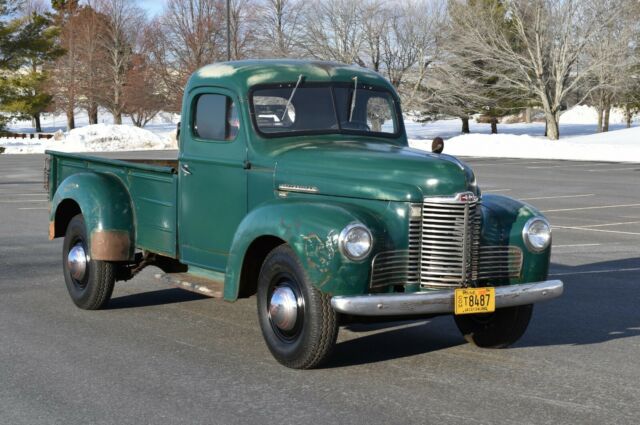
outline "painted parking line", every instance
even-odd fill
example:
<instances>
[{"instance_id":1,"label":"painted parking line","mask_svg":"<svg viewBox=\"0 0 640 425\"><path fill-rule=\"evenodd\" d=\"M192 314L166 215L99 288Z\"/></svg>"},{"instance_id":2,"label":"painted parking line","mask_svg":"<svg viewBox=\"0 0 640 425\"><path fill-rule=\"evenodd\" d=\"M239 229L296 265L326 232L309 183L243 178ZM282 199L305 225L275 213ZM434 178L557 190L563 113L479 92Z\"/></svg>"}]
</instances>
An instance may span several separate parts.
<instances>
[{"instance_id":1,"label":"painted parking line","mask_svg":"<svg viewBox=\"0 0 640 425\"><path fill-rule=\"evenodd\" d=\"M554 168L558 168L579 167L593 167L595 163L590 163L586 164L569 164L553 165L535 166L531 166L525 168L532 169L537 169Z\"/></svg>"},{"instance_id":2,"label":"painted parking line","mask_svg":"<svg viewBox=\"0 0 640 425\"><path fill-rule=\"evenodd\" d=\"M505 162L483 163L474 163L473 165L474 167L479 166L496 166L515 165L519 165L540 164L544 164L549 162L547 161L537 161L513 162L503 161Z\"/></svg>"},{"instance_id":3,"label":"painted parking line","mask_svg":"<svg viewBox=\"0 0 640 425\"><path fill-rule=\"evenodd\" d=\"M586 228L599 227L616 226L630 224L635 224L640 223L640 221L628 221L626 222L609 223L603 224L586 225L582 226L574 226L577 227L582 227Z\"/></svg>"},{"instance_id":4,"label":"painted parking line","mask_svg":"<svg viewBox=\"0 0 640 425\"><path fill-rule=\"evenodd\" d=\"M485 193L488 192L496 193L501 192L508 192L513 190L511 189L484 189L481 191Z\"/></svg>"},{"instance_id":5,"label":"painted parking line","mask_svg":"<svg viewBox=\"0 0 640 425\"><path fill-rule=\"evenodd\" d=\"M553 249L559 248L578 247L584 247L601 246L601 244L599 243L586 243L584 244L575 244L557 245L553 244Z\"/></svg>"},{"instance_id":6,"label":"painted parking line","mask_svg":"<svg viewBox=\"0 0 640 425\"><path fill-rule=\"evenodd\" d=\"M0 203L21 203L40 202L48 202L48 199L40 199L36 200L32 199L24 199L20 200L0 200Z\"/></svg>"},{"instance_id":7,"label":"painted parking line","mask_svg":"<svg viewBox=\"0 0 640 425\"><path fill-rule=\"evenodd\" d=\"M604 172L619 171L638 170L640 169L640 165L639 165L635 167L617 168L601 169L589 169L585 171L589 172Z\"/></svg>"},{"instance_id":8,"label":"painted parking line","mask_svg":"<svg viewBox=\"0 0 640 425\"><path fill-rule=\"evenodd\" d=\"M552 196L538 197L524 198L520 198L520 200L525 200L523 201L532 200L537 200L554 199L573 198L588 197L595 196L595 194L580 194L576 195L564 195Z\"/></svg>"},{"instance_id":9,"label":"painted parking line","mask_svg":"<svg viewBox=\"0 0 640 425\"><path fill-rule=\"evenodd\" d=\"M640 232L630 232L610 230L598 229L570 226L553 226L553 229L575 230L582 231L596 232L620 234L631 235L640 235Z\"/></svg>"},{"instance_id":10,"label":"painted parking line","mask_svg":"<svg viewBox=\"0 0 640 425\"><path fill-rule=\"evenodd\" d=\"M606 273L621 272L625 272L640 271L640 268L619 268L617 269L596 270L588 271L563 272L559 273L550 273L549 276L563 276L583 274L593 274Z\"/></svg>"},{"instance_id":11,"label":"painted parking line","mask_svg":"<svg viewBox=\"0 0 640 425\"><path fill-rule=\"evenodd\" d=\"M47 192L21 193L9 193L1 192L0 190L0 196L10 197L15 196L47 196Z\"/></svg>"},{"instance_id":12,"label":"painted parking line","mask_svg":"<svg viewBox=\"0 0 640 425\"><path fill-rule=\"evenodd\" d=\"M586 210L601 209L614 208L631 207L635 207L640 206L640 203L633 204L624 204L612 205L596 206L584 207L570 208L556 209L542 210L542 212L562 212L571 211Z\"/></svg>"},{"instance_id":13,"label":"painted parking line","mask_svg":"<svg viewBox=\"0 0 640 425\"><path fill-rule=\"evenodd\" d=\"M22 207L17 209L21 210L49 210L49 208L47 207Z\"/></svg>"}]
</instances>

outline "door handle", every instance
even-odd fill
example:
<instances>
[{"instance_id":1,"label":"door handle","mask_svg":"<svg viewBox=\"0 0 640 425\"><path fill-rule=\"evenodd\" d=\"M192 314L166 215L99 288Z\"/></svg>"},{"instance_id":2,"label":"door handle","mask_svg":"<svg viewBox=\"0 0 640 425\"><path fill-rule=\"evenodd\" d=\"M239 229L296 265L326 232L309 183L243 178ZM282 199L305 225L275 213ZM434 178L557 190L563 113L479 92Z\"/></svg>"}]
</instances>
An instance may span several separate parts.
<instances>
[{"instance_id":1,"label":"door handle","mask_svg":"<svg viewBox=\"0 0 640 425\"><path fill-rule=\"evenodd\" d=\"M191 175L192 173L188 165L189 164L181 164L181 170L184 174L185 175Z\"/></svg>"}]
</instances>

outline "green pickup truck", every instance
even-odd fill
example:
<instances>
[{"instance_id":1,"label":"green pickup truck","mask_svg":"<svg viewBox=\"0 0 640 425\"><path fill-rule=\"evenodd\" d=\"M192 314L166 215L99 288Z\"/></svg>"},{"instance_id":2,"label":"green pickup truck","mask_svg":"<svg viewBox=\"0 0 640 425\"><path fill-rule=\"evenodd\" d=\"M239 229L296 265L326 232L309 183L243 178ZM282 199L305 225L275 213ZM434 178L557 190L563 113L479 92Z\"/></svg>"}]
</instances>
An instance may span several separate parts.
<instances>
[{"instance_id":1,"label":"green pickup truck","mask_svg":"<svg viewBox=\"0 0 640 425\"><path fill-rule=\"evenodd\" d=\"M532 206L500 195L482 194L471 169L456 157L408 148L398 94L385 78L365 68L327 62L271 60L221 63L203 67L192 75L184 91L178 160L117 160L48 151L46 178L50 199L49 238L64 237L62 260L65 281L73 302L83 310L106 307L116 281L129 279L149 264L164 270L163 278L177 286L231 301L256 294L258 319L268 348L279 362L291 368L313 368L327 359L336 341L339 325L353 321L404 320L452 313L464 338L480 347L506 347L520 338L529 324L533 303L562 295L563 282L547 279L551 246L551 229L546 219Z\"/></svg>"}]
</instances>

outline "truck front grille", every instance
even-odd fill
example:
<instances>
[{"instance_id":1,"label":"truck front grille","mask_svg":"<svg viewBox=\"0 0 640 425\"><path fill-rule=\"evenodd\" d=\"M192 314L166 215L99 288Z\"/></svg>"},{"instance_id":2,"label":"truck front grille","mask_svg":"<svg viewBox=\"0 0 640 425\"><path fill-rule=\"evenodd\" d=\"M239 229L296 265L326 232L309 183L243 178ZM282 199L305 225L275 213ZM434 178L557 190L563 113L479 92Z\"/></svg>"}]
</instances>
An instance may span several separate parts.
<instances>
[{"instance_id":1,"label":"truck front grille","mask_svg":"<svg viewBox=\"0 0 640 425\"><path fill-rule=\"evenodd\" d=\"M522 266L522 251L516 246L480 246L481 217L480 202L472 193L463 193L453 197L425 198L422 206L422 215L410 218L408 233L408 249L383 252L376 255L372 263L371 288L392 285L410 285L419 284L422 289L440 289L474 285L479 281L489 281L508 278L517 278L520 274Z\"/></svg>"},{"instance_id":2,"label":"truck front grille","mask_svg":"<svg viewBox=\"0 0 640 425\"><path fill-rule=\"evenodd\" d=\"M460 196L452 198L425 198L422 209L420 263L420 283L422 287L435 288L457 287L463 285L468 285L477 280L481 218L480 211L480 203L474 195L469 193L460 201Z\"/></svg>"}]
</instances>

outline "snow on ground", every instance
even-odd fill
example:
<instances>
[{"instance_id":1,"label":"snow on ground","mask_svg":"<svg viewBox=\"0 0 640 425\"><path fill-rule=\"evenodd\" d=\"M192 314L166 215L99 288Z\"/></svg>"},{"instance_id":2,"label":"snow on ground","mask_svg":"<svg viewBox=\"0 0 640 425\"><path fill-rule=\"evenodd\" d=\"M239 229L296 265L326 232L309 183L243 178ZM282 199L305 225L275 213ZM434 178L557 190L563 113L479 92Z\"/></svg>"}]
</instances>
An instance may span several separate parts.
<instances>
[{"instance_id":1,"label":"snow on ground","mask_svg":"<svg viewBox=\"0 0 640 425\"><path fill-rule=\"evenodd\" d=\"M637 120L629 130L624 125L624 117L621 111L613 110L611 116L610 131L606 133L597 133L597 114L593 108L586 106L577 106L563 113L560 122L560 140L551 141L544 136L545 123L519 123L498 125L499 134L490 135L490 125L470 122L470 134L460 135L461 123L459 119L443 120L422 124L406 120L405 125L411 146L419 149L430 150L432 139L437 136L443 137L445 141L444 153L463 156L519 158L554 159L596 161L640 162L640 129Z\"/></svg>"},{"instance_id":2,"label":"snow on ground","mask_svg":"<svg viewBox=\"0 0 640 425\"><path fill-rule=\"evenodd\" d=\"M176 125L180 118L178 114L160 113L142 129L134 126L129 117L123 118L123 125L115 125L110 114L101 111L99 124L89 126L86 113L79 112L75 117L76 128L68 132L63 132L66 128L66 119L64 115L54 114L43 114L42 121L43 133L58 133L61 137L54 139L40 139L0 138L0 145L6 148L5 153L41 153L48 149L69 152L88 152L107 151L176 149L175 135ZM17 121L8 126L9 131L18 133L33 133L34 129L29 121Z\"/></svg>"},{"instance_id":3,"label":"snow on ground","mask_svg":"<svg viewBox=\"0 0 640 425\"><path fill-rule=\"evenodd\" d=\"M593 108L586 106L577 106L562 114L560 127L561 139L553 142L544 137L544 123L532 123L498 124L499 135L490 134L490 125L470 122L471 135L460 135L461 123L459 119L440 120L424 124L416 122L411 118L406 119L405 125L411 146L430 151L432 139L437 136L445 138L445 153L466 156L584 160L640 162L640 127L637 121L631 129L625 129L622 111L612 110L609 133L597 133L596 122L597 114ZM86 114L79 113L76 118L77 129L64 134L64 139L59 141L38 139L0 139L0 146L6 147L6 153L33 153L42 152L46 149L78 152L87 151L139 150L146 149L176 149L175 128L181 116L162 112L143 129L132 127L130 119L125 119L122 126L113 125L109 113L103 112L100 116L100 124L88 127ZM65 130L66 122L63 115L46 114L43 118L43 131L52 132ZM9 126L11 131L25 133L33 131L29 122L17 122Z\"/></svg>"}]
</instances>

